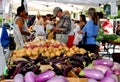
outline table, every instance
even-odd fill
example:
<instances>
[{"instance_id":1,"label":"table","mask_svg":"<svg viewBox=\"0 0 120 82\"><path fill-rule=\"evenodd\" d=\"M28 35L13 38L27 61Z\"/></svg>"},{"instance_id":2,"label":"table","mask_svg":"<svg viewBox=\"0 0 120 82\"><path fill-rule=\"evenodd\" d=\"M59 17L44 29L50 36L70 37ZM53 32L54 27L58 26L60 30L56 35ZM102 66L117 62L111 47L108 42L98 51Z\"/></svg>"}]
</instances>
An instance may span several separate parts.
<instances>
[{"instance_id":1,"label":"table","mask_svg":"<svg viewBox=\"0 0 120 82\"><path fill-rule=\"evenodd\" d=\"M120 45L120 42L108 41L102 41L102 45L104 46L104 51L106 51L108 56L109 56L110 59L111 53L110 54L109 49L112 49L113 50L112 54L115 53L115 47L116 45ZM104 55L103 54L103 56L104 56Z\"/></svg>"},{"instance_id":2,"label":"table","mask_svg":"<svg viewBox=\"0 0 120 82\"><path fill-rule=\"evenodd\" d=\"M120 42L108 41L108 43L113 44L113 53L115 52L114 49L115 51L115 46L118 45L120 45Z\"/></svg>"}]
</instances>

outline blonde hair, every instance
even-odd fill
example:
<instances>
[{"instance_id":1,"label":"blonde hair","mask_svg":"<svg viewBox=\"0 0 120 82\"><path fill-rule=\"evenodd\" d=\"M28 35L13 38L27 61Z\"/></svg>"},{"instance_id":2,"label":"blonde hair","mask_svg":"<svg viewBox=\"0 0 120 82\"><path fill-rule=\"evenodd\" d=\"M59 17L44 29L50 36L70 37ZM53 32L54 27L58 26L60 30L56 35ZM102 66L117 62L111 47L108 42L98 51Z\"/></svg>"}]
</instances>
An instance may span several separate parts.
<instances>
[{"instance_id":1,"label":"blonde hair","mask_svg":"<svg viewBox=\"0 0 120 82\"><path fill-rule=\"evenodd\" d=\"M70 17L71 17L71 16L70 12L66 10L65 12L64 10L64 14L65 14Z\"/></svg>"},{"instance_id":2,"label":"blonde hair","mask_svg":"<svg viewBox=\"0 0 120 82\"><path fill-rule=\"evenodd\" d=\"M38 13L36 16L40 16L42 15Z\"/></svg>"}]
</instances>

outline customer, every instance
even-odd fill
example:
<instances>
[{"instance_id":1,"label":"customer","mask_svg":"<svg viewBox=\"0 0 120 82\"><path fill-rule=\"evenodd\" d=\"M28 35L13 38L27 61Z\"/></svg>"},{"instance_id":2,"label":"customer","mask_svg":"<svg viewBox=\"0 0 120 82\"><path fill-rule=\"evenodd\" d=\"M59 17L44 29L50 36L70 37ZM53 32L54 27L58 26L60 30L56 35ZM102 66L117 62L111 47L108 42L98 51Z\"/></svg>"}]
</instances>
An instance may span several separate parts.
<instances>
[{"instance_id":1,"label":"customer","mask_svg":"<svg viewBox=\"0 0 120 82\"><path fill-rule=\"evenodd\" d=\"M59 18L61 20L57 23L59 24L53 29L56 31L56 38L57 40L66 44L67 42L68 35L71 30L71 20L69 16L63 13L62 9L59 7L55 7L53 11L53 15Z\"/></svg>"},{"instance_id":2,"label":"customer","mask_svg":"<svg viewBox=\"0 0 120 82\"><path fill-rule=\"evenodd\" d=\"M47 14L46 17L46 36L53 28L51 17L51 14Z\"/></svg>"},{"instance_id":3,"label":"customer","mask_svg":"<svg viewBox=\"0 0 120 82\"><path fill-rule=\"evenodd\" d=\"M74 44L73 45L74 38L74 34L75 24L73 20L71 19L71 30L68 35L68 39L67 44L66 42L67 47L71 48ZM65 10L64 13L65 14L71 18L71 14L68 10Z\"/></svg>"},{"instance_id":4,"label":"customer","mask_svg":"<svg viewBox=\"0 0 120 82\"><path fill-rule=\"evenodd\" d=\"M73 20L71 18L71 13L70 12L66 10L65 12L64 10L64 14L65 14L70 17L71 21L71 32L70 30L69 35L74 35L73 29L74 31L75 27L75 24Z\"/></svg>"},{"instance_id":5,"label":"customer","mask_svg":"<svg viewBox=\"0 0 120 82\"><path fill-rule=\"evenodd\" d=\"M27 29L25 25L25 20L24 19L26 14L25 9L23 6L21 6L17 8L17 14L14 21L15 28L14 29L14 37L15 35L14 39L17 45L16 44L17 47L15 48L19 48L23 46L24 42L28 41L27 40L27 36L31 35L30 34ZM21 41L22 40L24 41Z\"/></svg>"},{"instance_id":6,"label":"customer","mask_svg":"<svg viewBox=\"0 0 120 82\"><path fill-rule=\"evenodd\" d=\"M108 17L102 24L103 25L101 25L104 30L104 33L111 34L113 34L113 25Z\"/></svg>"},{"instance_id":7,"label":"customer","mask_svg":"<svg viewBox=\"0 0 120 82\"><path fill-rule=\"evenodd\" d=\"M87 17L83 14L80 15L80 20L77 27L75 28L78 29L77 31L76 29L76 31L80 32L78 30L81 30L82 30L86 23L87 23L86 18ZM79 42L77 46L80 46L82 43L82 39L81 41L82 37L81 36L81 40L80 38Z\"/></svg>"},{"instance_id":8,"label":"customer","mask_svg":"<svg viewBox=\"0 0 120 82\"><path fill-rule=\"evenodd\" d=\"M38 13L36 16L35 26L36 25L43 25L43 19L41 15L41 14Z\"/></svg>"},{"instance_id":9,"label":"customer","mask_svg":"<svg viewBox=\"0 0 120 82\"><path fill-rule=\"evenodd\" d=\"M78 32L78 33L82 33L84 38L83 39L82 45L78 47L82 47L89 51L93 53L96 53L96 37L98 34L98 29L99 29L97 16L96 12L94 8L89 8L88 12L88 16L89 20L83 28L83 29Z\"/></svg>"},{"instance_id":10,"label":"customer","mask_svg":"<svg viewBox=\"0 0 120 82\"><path fill-rule=\"evenodd\" d=\"M45 36L44 23L42 16L38 13L36 17L37 19L35 25L33 27L33 31L34 29L36 33L35 34L35 38L36 40L45 39L46 35Z\"/></svg>"},{"instance_id":11,"label":"customer","mask_svg":"<svg viewBox=\"0 0 120 82\"><path fill-rule=\"evenodd\" d=\"M80 16L80 25L81 29L84 27L87 21L86 20L86 16L82 14Z\"/></svg>"},{"instance_id":12,"label":"customer","mask_svg":"<svg viewBox=\"0 0 120 82\"><path fill-rule=\"evenodd\" d=\"M118 20L117 24L117 28L116 26L115 31L116 35L120 35L120 22Z\"/></svg>"}]
</instances>

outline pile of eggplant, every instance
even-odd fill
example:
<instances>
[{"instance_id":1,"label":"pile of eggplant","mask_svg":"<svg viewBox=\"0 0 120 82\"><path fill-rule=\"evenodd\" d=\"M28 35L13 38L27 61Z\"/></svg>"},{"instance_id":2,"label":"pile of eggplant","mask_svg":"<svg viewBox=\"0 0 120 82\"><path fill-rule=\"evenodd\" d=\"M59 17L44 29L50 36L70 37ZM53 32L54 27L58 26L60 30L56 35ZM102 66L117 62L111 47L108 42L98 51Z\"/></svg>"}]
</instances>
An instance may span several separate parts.
<instances>
[{"instance_id":1,"label":"pile of eggplant","mask_svg":"<svg viewBox=\"0 0 120 82\"><path fill-rule=\"evenodd\" d=\"M92 64L87 66L89 67L85 67L82 71L80 71L79 75L82 76L87 77L88 78L88 82L119 82L120 80L119 81L120 73L120 64L116 62L111 61L113 60L107 59L98 59L96 60L95 60L91 63Z\"/></svg>"},{"instance_id":2,"label":"pile of eggplant","mask_svg":"<svg viewBox=\"0 0 120 82\"><path fill-rule=\"evenodd\" d=\"M87 53L83 55L79 54L75 54L71 56L67 57L69 56L63 56L65 57L62 56L54 58L49 59L50 64L54 69L55 73L58 75L62 75L66 77L69 77L70 72L71 73L74 75L72 76L79 77L79 71L84 68L89 64L93 61L92 60L88 55L88 53Z\"/></svg>"},{"instance_id":3,"label":"pile of eggplant","mask_svg":"<svg viewBox=\"0 0 120 82\"><path fill-rule=\"evenodd\" d=\"M25 57L24 55L22 60L12 61L10 61L7 67L7 70L5 70L6 72L4 75L6 79L13 79L15 75L20 73L21 74L25 75L25 73L28 73L26 72L31 71L35 73L36 74L37 74L41 73L39 61L42 61L44 59L41 59L41 54L40 54L34 59L32 59L26 56Z\"/></svg>"},{"instance_id":4,"label":"pile of eggplant","mask_svg":"<svg viewBox=\"0 0 120 82\"><path fill-rule=\"evenodd\" d=\"M71 72L73 74L72 76L80 77L79 74L80 70L83 69L91 63L92 63L93 59L94 60L99 58L95 55L90 56L89 57L88 52L84 54L74 54L71 56L64 56L64 54L62 54L59 56L55 56L51 58L50 58L43 56L40 54L34 59L29 58L31 57L26 56L22 56L22 58L25 60L12 61L9 63L8 68L6 71L5 78L9 79L13 79L15 75L19 73L25 75L28 71L32 71L33 72L37 75L41 73L40 66L43 65L50 65L54 68L53 71L54 71L56 75L61 75L67 77L71 76Z\"/></svg>"},{"instance_id":5,"label":"pile of eggplant","mask_svg":"<svg viewBox=\"0 0 120 82\"><path fill-rule=\"evenodd\" d=\"M47 70L43 72L38 75L34 74L35 73L30 71L28 72L24 75L20 74L16 74L16 75L13 80L15 81L13 82L67 82L69 81L65 78L67 77L61 76L56 76L55 72L51 70Z\"/></svg>"}]
</instances>

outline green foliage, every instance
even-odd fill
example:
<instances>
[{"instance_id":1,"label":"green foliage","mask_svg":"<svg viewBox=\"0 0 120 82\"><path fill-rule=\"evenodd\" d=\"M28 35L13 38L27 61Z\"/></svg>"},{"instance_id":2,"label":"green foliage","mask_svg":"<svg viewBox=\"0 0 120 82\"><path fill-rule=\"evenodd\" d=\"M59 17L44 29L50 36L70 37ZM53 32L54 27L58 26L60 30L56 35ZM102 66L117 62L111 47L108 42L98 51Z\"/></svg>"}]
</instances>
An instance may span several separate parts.
<instances>
[{"instance_id":1,"label":"green foliage","mask_svg":"<svg viewBox=\"0 0 120 82\"><path fill-rule=\"evenodd\" d=\"M105 41L111 41L112 40L113 41L118 38L120 37L120 36L113 34L111 34L109 35L106 34L103 36Z\"/></svg>"},{"instance_id":2,"label":"green foliage","mask_svg":"<svg viewBox=\"0 0 120 82\"><path fill-rule=\"evenodd\" d=\"M103 40L104 36L103 38L104 34L104 33L105 32L101 31L98 33L98 37L97 35L96 39L99 43L101 40Z\"/></svg>"},{"instance_id":3,"label":"green foliage","mask_svg":"<svg viewBox=\"0 0 120 82\"><path fill-rule=\"evenodd\" d=\"M0 16L0 24L2 24L2 16Z\"/></svg>"},{"instance_id":4,"label":"green foliage","mask_svg":"<svg viewBox=\"0 0 120 82\"><path fill-rule=\"evenodd\" d=\"M120 38L120 36L119 35L111 34L105 34L103 30L101 29L100 29L97 37L96 38L97 41L100 42L104 40L105 41L111 41L112 40L113 41L117 39L118 38ZM120 41L120 40L119 39L119 41Z\"/></svg>"}]
</instances>

